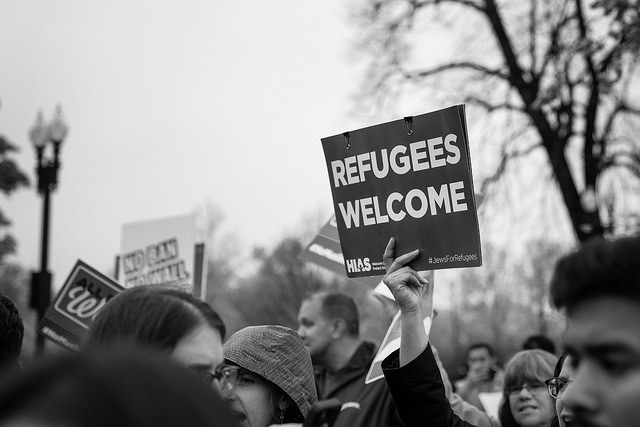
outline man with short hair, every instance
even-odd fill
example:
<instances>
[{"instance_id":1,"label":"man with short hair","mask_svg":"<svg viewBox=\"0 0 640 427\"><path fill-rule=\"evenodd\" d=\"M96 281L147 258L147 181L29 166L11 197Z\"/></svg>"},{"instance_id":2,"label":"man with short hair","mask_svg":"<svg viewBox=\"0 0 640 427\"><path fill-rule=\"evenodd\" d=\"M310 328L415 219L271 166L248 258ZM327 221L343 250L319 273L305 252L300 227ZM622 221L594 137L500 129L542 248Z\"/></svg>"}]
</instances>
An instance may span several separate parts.
<instances>
[{"instance_id":1,"label":"man with short hair","mask_svg":"<svg viewBox=\"0 0 640 427\"><path fill-rule=\"evenodd\" d=\"M3 294L0 294L0 374L7 370L19 368L19 358L21 353L24 334L24 327L22 319L18 310L12 300Z\"/></svg>"},{"instance_id":2,"label":"man with short hair","mask_svg":"<svg viewBox=\"0 0 640 427\"><path fill-rule=\"evenodd\" d=\"M460 396L464 400L480 409L485 410L485 409L479 397L480 393L493 393L502 391L504 374L497 366L493 348L487 343L479 342L470 346L467 352L467 364L468 368L467 375L462 379L456 382L456 391Z\"/></svg>"},{"instance_id":3,"label":"man with short hair","mask_svg":"<svg viewBox=\"0 0 640 427\"><path fill-rule=\"evenodd\" d=\"M569 324L564 344L574 366L575 377L563 396L563 403L574 411L574 425L606 427L640 427L638 408L640 401L640 236L607 241L600 239L587 242L575 252L562 258L557 264L551 284L551 295L555 306L566 311Z\"/></svg>"},{"instance_id":4,"label":"man with short hair","mask_svg":"<svg viewBox=\"0 0 640 427\"><path fill-rule=\"evenodd\" d=\"M381 380L365 385L365 378L376 352L375 344L359 339L359 320L357 306L350 296L337 292L326 293L315 293L303 302L298 315L298 333L308 349L316 369L316 382L319 400L336 398L343 403L343 408L334 425L336 427L346 426L350 427L373 426L403 426L385 382Z\"/></svg>"}]
</instances>

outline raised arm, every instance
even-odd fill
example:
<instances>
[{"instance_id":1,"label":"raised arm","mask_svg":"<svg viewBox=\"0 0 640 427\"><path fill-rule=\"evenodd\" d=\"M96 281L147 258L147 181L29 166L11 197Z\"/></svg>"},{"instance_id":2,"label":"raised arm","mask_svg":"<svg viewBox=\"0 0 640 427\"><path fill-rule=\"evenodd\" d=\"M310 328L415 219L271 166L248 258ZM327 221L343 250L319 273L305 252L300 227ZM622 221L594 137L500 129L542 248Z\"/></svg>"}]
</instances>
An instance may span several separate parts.
<instances>
[{"instance_id":1,"label":"raised arm","mask_svg":"<svg viewBox=\"0 0 640 427\"><path fill-rule=\"evenodd\" d=\"M401 327L400 366L404 366L424 352L428 343L428 337L424 327L423 320L431 312L433 293L433 285L419 273L406 265L419 256L420 250L415 250L395 258L395 240L392 236L387 245L383 257L387 272L383 279L384 283L391 291L400 309L402 326ZM427 304L423 308L423 293L425 293Z\"/></svg>"},{"instance_id":2,"label":"raised arm","mask_svg":"<svg viewBox=\"0 0 640 427\"><path fill-rule=\"evenodd\" d=\"M387 245L383 256L387 271L383 281L392 293L400 308L401 330L401 339L399 355L395 352L390 354L382 363L383 373L399 414L406 427L474 427L462 420L453 411L448 400L436 360L432 351L428 344L428 336L423 323L424 319L432 310L433 286L419 273L407 265L419 256L419 250L395 257L395 241L392 237ZM427 302L423 306L423 293Z\"/></svg>"}]
</instances>

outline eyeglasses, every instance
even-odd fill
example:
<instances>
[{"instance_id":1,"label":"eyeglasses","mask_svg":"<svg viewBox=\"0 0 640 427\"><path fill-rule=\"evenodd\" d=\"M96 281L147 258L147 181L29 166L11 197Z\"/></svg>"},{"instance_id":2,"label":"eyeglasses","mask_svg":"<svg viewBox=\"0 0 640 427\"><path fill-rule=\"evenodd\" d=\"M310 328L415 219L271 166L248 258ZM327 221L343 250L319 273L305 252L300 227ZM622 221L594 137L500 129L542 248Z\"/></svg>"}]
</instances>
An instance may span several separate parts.
<instances>
[{"instance_id":1,"label":"eyeglasses","mask_svg":"<svg viewBox=\"0 0 640 427\"><path fill-rule=\"evenodd\" d=\"M224 391L232 391L235 387L238 376L238 372L243 368L237 366L225 365L219 365L216 369L214 374L216 379L220 382L221 389L224 393Z\"/></svg>"},{"instance_id":2,"label":"eyeglasses","mask_svg":"<svg viewBox=\"0 0 640 427\"><path fill-rule=\"evenodd\" d=\"M546 387L544 383L536 382L529 383L525 383L519 387L507 388L507 393L510 397L514 397L521 393L522 389L526 389L529 393L538 392L545 389Z\"/></svg>"},{"instance_id":3,"label":"eyeglasses","mask_svg":"<svg viewBox=\"0 0 640 427\"><path fill-rule=\"evenodd\" d=\"M206 371L198 370L194 370L194 371L204 384L210 386L212 385L214 379L217 379L217 376L213 373Z\"/></svg>"},{"instance_id":4,"label":"eyeglasses","mask_svg":"<svg viewBox=\"0 0 640 427\"><path fill-rule=\"evenodd\" d=\"M546 383L547 389L549 393L552 398L557 399L561 398L571 380L565 378L559 377L554 377L544 382Z\"/></svg>"}]
</instances>

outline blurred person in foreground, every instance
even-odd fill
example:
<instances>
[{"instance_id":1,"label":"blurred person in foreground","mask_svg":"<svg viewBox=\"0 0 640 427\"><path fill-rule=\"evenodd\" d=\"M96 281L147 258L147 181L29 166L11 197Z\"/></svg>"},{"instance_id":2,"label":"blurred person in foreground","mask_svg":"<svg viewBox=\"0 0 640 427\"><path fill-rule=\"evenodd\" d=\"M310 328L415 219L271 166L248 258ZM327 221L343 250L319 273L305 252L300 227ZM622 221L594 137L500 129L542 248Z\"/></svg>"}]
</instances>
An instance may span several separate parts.
<instances>
[{"instance_id":1,"label":"blurred person in foreground","mask_svg":"<svg viewBox=\"0 0 640 427\"><path fill-rule=\"evenodd\" d=\"M498 367L494 350L488 343L480 342L471 345L467 351L467 364L468 370L466 376L462 379L455 382L456 391L462 399L483 410L485 409L479 397L479 393L490 393L502 391L504 382L504 372Z\"/></svg>"},{"instance_id":2,"label":"blurred person in foreground","mask_svg":"<svg viewBox=\"0 0 640 427\"><path fill-rule=\"evenodd\" d=\"M98 354L60 355L43 359L0 384L0 427L111 427L115 426L138 427L233 427L237 425L217 392L203 383L198 376L161 354L125 348L118 351L111 351Z\"/></svg>"},{"instance_id":3,"label":"blurred person in foreground","mask_svg":"<svg viewBox=\"0 0 640 427\"><path fill-rule=\"evenodd\" d=\"M571 409L566 406L564 400L564 394L570 384L573 380L573 369L571 366L571 358L567 353L563 353L556 364L554 371L554 376L550 379L546 381L547 388L550 395L555 401L556 413L556 417L551 424L552 427L570 427L574 425L573 420L573 415Z\"/></svg>"},{"instance_id":4,"label":"blurred person in foreground","mask_svg":"<svg viewBox=\"0 0 640 427\"><path fill-rule=\"evenodd\" d=\"M222 344L226 331L225 326L218 314L206 303L181 290L159 286L138 286L124 291L114 297L100 310L91 326L83 344L84 351L101 351L120 344L159 350L200 375L204 381L212 383L215 376L215 369L223 360Z\"/></svg>"},{"instance_id":5,"label":"blurred person in foreground","mask_svg":"<svg viewBox=\"0 0 640 427\"><path fill-rule=\"evenodd\" d=\"M315 368L315 377L319 400L335 398L343 402L343 408L336 420L335 427L391 426L403 426L385 382L381 381L365 384L365 378L376 353L375 343L361 340L359 333L359 313L354 300L348 295L338 292L320 292L312 295L303 301L298 314L298 333L309 352Z\"/></svg>"},{"instance_id":6,"label":"blurred person in foreground","mask_svg":"<svg viewBox=\"0 0 640 427\"><path fill-rule=\"evenodd\" d=\"M557 264L551 282L551 295L554 305L559 309L564 309L568 320L568 327L565 337L565 348L571 359L570 365L573 370L573 380L563 395L563 404L572 411L574 426L613 427L640 427L638 408L640 401L640 236L608 240L598 239L587 242L574 252L561 258Z\"/></svg>"},{"instance_id":7,"label":"blurred person in foreground","mask_svg":"<svg viewBox=\"0 0 640 427\"><path fill-rule=\"evenodd\" d=\"M311 359L303 343L294 330L283 326L266 325L247 327L233 334L224 345L224 364L218 367L222 394L236 420L243 426L258 427L266 427L273 424L294 423L302 423L307 415L311 407L317 400Z\"/></svg>"},{"instance_id":8,"label":"blurred person in foreground","mask_svg":"<svg viewBox=\"0 0 640 427\"><path fill-rule=\"evenodd\" d=\"M8 373L13 370L19 369L19 360L22 348L24 333L24 327L22 319L18 310L13 301L3 294L0 294L0 376Z\"/></svg>"}]
</instances>

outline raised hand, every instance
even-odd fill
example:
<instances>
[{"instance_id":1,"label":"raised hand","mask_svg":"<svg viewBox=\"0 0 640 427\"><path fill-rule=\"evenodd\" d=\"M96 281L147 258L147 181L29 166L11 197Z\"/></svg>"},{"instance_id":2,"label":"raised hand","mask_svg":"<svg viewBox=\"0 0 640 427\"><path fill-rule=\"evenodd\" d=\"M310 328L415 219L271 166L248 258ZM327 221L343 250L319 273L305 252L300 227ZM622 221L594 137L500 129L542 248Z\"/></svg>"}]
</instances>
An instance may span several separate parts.
<instances>
[{"instance_id":1,"label":"raised hand","mask_svg":"<svg viewBox=\"0 0 640 427\"><path fill-rule=\"evenodd\" d=\"M384 284L389 288L400 308L401 334L400 354L399 359L401 367L405 365L416 358L427 348L428 338L423 322L425 316L431 315L433 304L433 286L419 273L407 264L419 256L421 251L417 250L395 257L395 241L392 237L386 246L383 257L387 272L383 279ZM426 296L425 307L423 307L423 294L426 290Z\"/></svg>"},{"instance_id":2,"label":"raised hand","mask_svg":"<svg viewBox=\"0 0 640 427\"><path fill-rule=\"evenodd\" d=\"M417 313L421 311L422 299L425 286L429 282L415 270L407 265L419 256L420 250L418 249L395 258L395 240L392 236L385 249L383 257L387 272L383 279L384 283L391 291L403 314L412 313ZM432 287L428 290L432 291Z\"/></svg>"}]
</instances>

